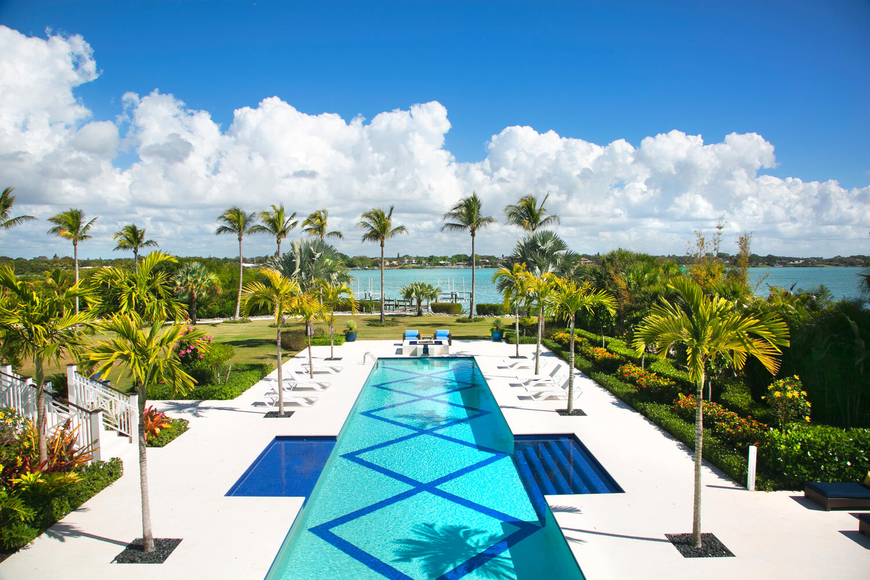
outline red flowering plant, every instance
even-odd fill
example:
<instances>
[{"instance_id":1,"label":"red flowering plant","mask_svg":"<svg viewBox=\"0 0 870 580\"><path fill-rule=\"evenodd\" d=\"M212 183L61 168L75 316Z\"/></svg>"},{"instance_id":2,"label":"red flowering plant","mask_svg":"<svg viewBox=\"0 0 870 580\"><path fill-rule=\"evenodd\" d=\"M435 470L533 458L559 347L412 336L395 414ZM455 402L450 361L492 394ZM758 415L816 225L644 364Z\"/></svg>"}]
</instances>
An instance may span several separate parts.
<instances>
[{"instance_id":1,"label":"red flowering plant","mask_svg":"<svg viewBox=\"0 0 870 580\"><path fill-rule=\"evenodd\" d=\"M635 385L636 391L652 401L667 403L673 402L681 393L676 382L666 377L663 377L655 373L646 371L633 364L629 363L622 366L617 370L616 375L620 380Z\"/></svg>"},{"instance_id":2,"label":"red flowering plant","mask_svg":"<svg viewBox=\"0 0 870 580\"><path fill-rule=\"evenodd\" d=\"M626 362L624 357L610 352L604 348L585 345L579 350L583 355L593 361L596 365L609 372L613 372Z\"/></svg>"},{"instance_id":3,"label":"red flowering plant","mask_svg":"<svg viewBox=\"0 0 870 580\"><path fill-rule=\"evenodd\" d=\"M185 337L198 328L189 325L180 335L180 337L173 347L174 352L181 362L184 367L189 368L204 358L205 354L202 348L202 344L211 344L213 337L212 335L207 335L197 340L190 340Z\"/></svg>"},{"instance_id":4,"label":"red flowering plant","mask_svg":"<svg viewBox=\"0 0 870 580\"><path fill-rule=\"evenodd\" d=\"M703 418L705 427L710 428L719 439L732 445L739 450L744 450L750 445L758 445L764 441L769 431L768 426L750 417L744 418L716 403L705 401L703 407ZM687 422L693 423L695 419L696 403L694 396L687 396L680 394L674 405L674 412Z\"/></svg>"}]
</instances>

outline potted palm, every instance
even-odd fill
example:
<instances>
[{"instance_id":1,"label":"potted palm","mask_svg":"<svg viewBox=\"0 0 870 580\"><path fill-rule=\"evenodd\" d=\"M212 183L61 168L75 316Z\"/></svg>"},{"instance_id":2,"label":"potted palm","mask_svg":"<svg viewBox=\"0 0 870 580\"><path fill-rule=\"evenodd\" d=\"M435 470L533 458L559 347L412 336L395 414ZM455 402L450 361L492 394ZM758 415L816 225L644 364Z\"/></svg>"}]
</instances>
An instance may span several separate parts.
<instances>
[{"instance_id":1,"label":"potted palm","mask_svg":"<svg viewBox=\"0 0 870 580\"><path fill-rule=\"evenodd\" d=\"M353 342L357 339L356 323L354 320L350 320L346 325L344 333L346 342Z\"/></svg>"},{"instance_id":2,"label":"potted palm","mask_svg":"<svg viewBox=\"0 0 870 580\"><path fill-rule=\"evenodd\" d=\"M496 318L493 323L491 327L491 337L493 342L499 342L503 340L503 332L504 332L502 320L500 318Z\"/></svg>"}]
</instances>

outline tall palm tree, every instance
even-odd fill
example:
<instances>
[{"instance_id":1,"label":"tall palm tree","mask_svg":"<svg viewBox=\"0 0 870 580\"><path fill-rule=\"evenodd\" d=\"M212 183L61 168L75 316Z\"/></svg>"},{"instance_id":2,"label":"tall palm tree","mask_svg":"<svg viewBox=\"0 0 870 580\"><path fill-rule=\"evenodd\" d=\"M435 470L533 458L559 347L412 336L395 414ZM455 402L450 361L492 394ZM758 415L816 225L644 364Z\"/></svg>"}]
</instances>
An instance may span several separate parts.
<instances>
[{"instance_id":1,"label":"tall palm tree","mask_svg":"<svg viewBox=\"0 0 870 580\"><path fill-rule=\"evenodd\" d=\"M552 312L551 303L551 297L556 291L555 281L559 278L550 271L539 276L528 275L526 288L529 292L529 304L536 309L538 322L537 331L535 362L535 374L539 374L540 368L540 355L544 324L544 318L547 314Z\"/></svg>"},{"instance_id":2,"label":"tall palm tree","mask_svg":"<svg viewBox=\"0 0 870 580\"><path fill-rule=\"evenodd\" d=\"M110 315L114 313L134 313L139 317L149 322L168 319L179 320L184 317L184 307L174 296L175 285L164 267L177 263L176 258L161 251L151 253L143 259L142 267L135 271L116 267L100 269L92 278L95 302L94 309L101 315Z\"/></svg>"},{"instance_id":3,"label":"tall palm tree","mask_svg":"<svg viewBox=\"0 0 870 580\"><path fill-rule=\"evenodd\" d=\"M554 214L547 216L547 211L544 206L549 196L549 191L539 205L535 196L530 194L521 197L516 204L512 204L505 207L505 211L508 225L515 225L528 232L533 233L537 230L546 226L560 224L559 216Z\"/></svg>"},{"instance_id":4,"label":"tall palm tree","mask_svg":"<svg viewBox=\"0 0 870 580\"><path fill-rule=\"evenodd\" d=\"M10 229L28 221L36 220L36 216L27 215L23 215L15 217L10 217L11 212L16 196L11 195L14 188L6 187L0 195L0 226L4 229Z\"/></svg>"},{"instance_id":5,"label":"tall palm tree","mask_svg":"<svg viewBox=\"0 0 870 580\"><path fill-rule=\"evenodd\" d=\"M197 325L197 299L206 297L210 291L220 294L221 288L219 279L216 274L208 270L206 266L197 261L185 263L176 274L174 280L177 292L181 299L187 299L189 306L189 316L193 325Z\"/></svg>"},{"instance_id":6,"label":"tall palm tree","mask_svg":"<svg viewBox=\"0 0 870 580\"><path fill-rule=\"evenodd\" d=\"M322 242L327 237L343 239L343 234L339 231L327 232L328 209L321 209L310 214L303 222L303 232L312 237L319 237Z\"/></svg>"},{"instance_id":7,"label":"tall palm tree","mask_svg":"<svg viewBox=\"0 0 870 580\"><path fill-rule=\"evenodd\" d=\"M504 305L515 312L515 334L516 358L519 358L519 316L520 310L529 300L529 281L530 276L524 263L514 263L510 268L502 267L494 274L493 279L497 289L504 297Z\"/></svg>"},{"instance_id":8,"label":"tall palm tree","mask_svg":"<svg viewBox=\"0 0 870 580\"><path fill-rule=\"evenodd\" d=\"M309 291L300 293L293 297L290 302L288 313L289 315L299 319L305 324L306 328L312 327L315 321L325 319L327 310L325 306L321 303L315 291ZM314 374L311 345L311 333L307 331L306 335L309 361L309 369L310 377L313 378Z\"/></svg>"},{"instance_id":9,"label":"tall palm tree","mask_svg":"<svg viewBox=\"0 0 870 580\"><path fill-rule=\"evenodd\" d=\"M392 227L392 215L395 207L391 205L387 213L381 208L375 208L363 213L357 226L365 230L361 241L369 241L378 242L380 246L380 278L381 282L380 305L380 319L381 323L385 322L384 272L385 265L384 258L385 241L398 235L407 233L407 229L403 226Z\"/></svg>"},{"instance_id":10,"label":"tall palm tree","mask_svg":"<svg viewBox=\"0 0 870 580\"><path fill-rule=\"evenodd\" d=\"M88 240L92 237L88 233L95 222L98 218L96 217L85 223L85 215L83 211L79 209L70 208L69 210L60 213L48 218L48 221L56 225L47 232L72 241L74 250L75 282L79 283L79 268L77 254L77 247L79 242ZM76 313L79 313L79 300L76 296Z\"/></svg>"},{"instance_id":11,"label":"tall palm tree","mask_svg":"<svg viewBox=\"0 0 870 580\"><path fill-rule=\"evenodd\" d=\"M615 302L613 298L608 292L601 290L596 291L589 283L579 283L561 278L555 278L554 283L554 293L550 295L549 300L552 311L557 315L562 315L568 318L570 330L568 395L567 411L570 415L574 409L574 368L575 316L581 309L590 312L594 309L602 307L611 312L615 312Z\"/></svg>"},{"instance_id":12,"label":"tall palm tree","mask_svg":"<svg viewBox=\"0 0 870 580\"><path fill-rule=\"evenodd\" d=\"M568 246L564 240L552 231L541 231L528 234L518 241L512 253L507 260L508 264L525 263L528 271L537 277L549 272L561 273L563 260L570 254Z\"/></svg>"},{"instance_id":13,"label":"tall palm tree","mask_svg":"<svg viewBox=\"0 0 870 580\"><path fill-rule=\"evenodd\" d=\"M474 318L475 290L475 270L476 266L475 239L477 231L497 222L493 217L480 215L482 203L479 197L473 192L471 196L462 199L453 206L450 211L444 214L443 219L447 222L442 226L441 231L469 231L471 236L472 250L472 274L469 319Z\"/></svg>"},{"instance_id":14,"label":"tall palm tree","mask_svg":"<svg viewBox=\"0 0 870 580\"><path fill-rule=\"evenodd\" d=\"M128 224L113 235L113 240L119 241L113 251L122 250L132 250L134 253L134 264L137 270L138 268L139 249L149 247L157 247L160 245L154 240L146 240L146 231L144 228L140 230L135 224Z\"/></svg>"},{"instance_id":15,"label":"tall palm tree","mask_svg":"<svg viewBox=\"0 0 870 580\"><path fill-rule=\"evenodd\" d=\"M290 250L278 258L271 260L270 267L279 270L282 274L298 283L302 291L308 291L315 288L318 279L325 279L335 283L350 282L351 278L347 269L341 260L336 249L332 246L317 238L299 239L291 241Z\"/></svg>"},{"instance_id":16,"label":"tall palm tree","mask_svg":"<svg viewBox=\"0 0 870 580\"><path fill-rule=\"evenodd\" d=\"M147 452L144 420L148 389L158 384L172 385L177 391L184 392L195 384L194 379L183 370L179 359L173 351L173 346L183 335L186 340L196 341L205 335L204 331L196 330L183 334L186 329L184 325L164 325L164 320L155 320L150 327L142 328L144 321L133 312L116 314L99 325L100 329L115 334L114 338L94 344L88 352L89 359L97 364L96 371L107 375L114 366L118 375L125 374L132 377L138 397L139 420L138 425L138 443L143 544L143 552L148 553L155 549L151 522L147 464ZM207 345L201 343L200 353L207 349Z\"/></svg>"},{"instance_id":17,"label":"tall palm tree","mask_svg":"<svg viewBox=\"0 0 870 580\"><path fill-rule=\"evenodd\" d=\"M437 299L442 290L428 283L419 281L409 284L401 289L402 297L407 300L412 300L416 301L417 316L423 316L422 304L425 299L431 302Z\"/></svg>"},{"instance_id":18,"label":"tall palm tree","mask_svg":"<svg viewBox=\"0 0 870 580\"><path fill-rule=\"evenodd\" d=\"M258 214L262 224L257 224L250 228L249 233L259 233L270 234L276 238L277 246L276 257L280 257L281 253L280 251L282 239L286 239L290 231L295 228L298 222L295 220L296 211L287 217L283 203L279 206L271 205L272 211L262 211Z\"/></svg>"},{"instance_id":19,"label":"tall palm tree","mask_svg":"<svg viewBox=\"0 0 870 580\"><path fill-rule=\"evenodd\" d=\"M45 364L51 362L59 363L62 357L77 354L85 343L80 328L92 328L92 311L77 313L70 311L74 297L86 295L86 291L78 283L61 292L48 291L38 292L32 283L17 278L11 266L1 266L0 271L0 326L3 330L2 340L4 351L34 361L34 378L37 389L37 433L38 454L40 465L47 460L45 402L43 386L45 379Z\"/></svg>"},{"instance_id":20,"label":"tall palm tree","mask_svg":"<svg viewBox=\"0 0 870 580\"><path fill-rule=\"evenodd\" d=\"M237 236L239 247L239 283L237 301L234 317L234 320L238 320L241 302L241 298L243 281L243 265L242 242L244 236L251 233L253 228L256 224L255 212L247 213L237 206L232 206L217 218L217 222L221 224L216 230L216 235L227 234L231 234Z\"/></svg>"},{"instance_id":21,"label":"tall palm tree","mask_svg":"<svg viewBox=\"0 0 870 580\"><path fill-rule=\"evenodd\" d=\"M748 357L754 357L770 372L775 375L779 368L779 361L775 356L781 354L781 348L789 345L787 325L776 314L768 312L756 316L743 313L730 302L717 296L707 296L696 282L686 277L675 277L667 285L679 298L679 302L670 302L664 299L656 305L636 330L633 345L640 356L650 344L663 359L672 345L680 343L685 347L690 376L696 385L695 445L694 458L694 499L692 540L695 547L701 547L701 487L703 439L703 388L707 362L715 357L723 357L738 370L743 367Z\"/></svg>"},{"instance_id":22,"label":"tall palm tree","mask_svg":"<svg viewBox=\"0 0 870 580\"><path fill-rule=\"evenodd\" d=\"M337 283L324 279L318 279L318 287L319 297L323 305L328 311L327 321L329 326L330 346L330 358L334 358L334 325L335 309L349 301L351 313L355 315L358 311L353 290L344 282Z\"/></svg>"},{"instance_id":23,"label":"tall palm tree","mask_svg":"<svg viewBox=\"0 0 870 580\"><path fill-rule=\"evenodd\" d=\"M245 312L247 316L254 307L262 306L271 310L275 318L277 329L276 341L277 361L278 399L279 414L284 415L283 394L283 369L281 343L282 322L284 317L292 308L294 299L301 293L298 284L284 276L279 271L269 268L263 268L259 272L266 277L269 283L268 285L258 281L247 284L244 289Z\"/></svg>"}]
</instances>

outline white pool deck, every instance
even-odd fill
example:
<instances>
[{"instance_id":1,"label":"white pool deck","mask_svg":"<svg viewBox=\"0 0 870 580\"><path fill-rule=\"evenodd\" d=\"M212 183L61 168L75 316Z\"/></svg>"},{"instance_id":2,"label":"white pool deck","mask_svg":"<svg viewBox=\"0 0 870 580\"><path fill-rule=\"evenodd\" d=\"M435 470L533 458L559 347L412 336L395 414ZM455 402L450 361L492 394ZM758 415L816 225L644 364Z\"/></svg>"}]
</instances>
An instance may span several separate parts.
<instances>
[{"instance_id":1,"label":"white pool deck","mask_svg":"<svg viewBox=\"0 0 870 580\"><path fill-rule=\"evenodd\" d=\"M455 341L451 353L475 356L515 434L575 433L625 491L621 494L546 496L587 580L694 578L732 580L736 578L803 578L870 579L870 538L858 534L858 520L853 512L824 512L795 492L750 492L709 466L704 471L703 531L713 533L737 556L733 558L684 559L665 537L665 533L685 533L691 530L693 465L690 451L590 380L581 380L585 392L576 404L588 414L584 417L561 417L553 411L564 407L565 401L534 402L517 396L522 390L507 384L517 373L498 367L503 358L515 353L512 345L482 341ZM269 442L277 435L337 435L373 365L360 363L367 351L379 356L395 356L398 341L358 341L335 349L344 367L340 375L320 375L333 381L313 407L298 409L290 419L265 419L262 398L267 386L259 383L235 400L159 402L155 405L172 416L190 419L190 430L165 448L148 450L150 493L154 536L184 540L163 565L124 565L111 562L129 541L141 535L138 463L135 451L125 457L125 476L40 536L32 545L0 563L0 579L124 579L264 578L302 503L302 498L228 497L224 495ZM328 347L314 347L315 360L329 356ZM298 369L303 352L284 367ZM535 347L521 345L522 354L529 354Z\"/></svg>"}]
</instances>

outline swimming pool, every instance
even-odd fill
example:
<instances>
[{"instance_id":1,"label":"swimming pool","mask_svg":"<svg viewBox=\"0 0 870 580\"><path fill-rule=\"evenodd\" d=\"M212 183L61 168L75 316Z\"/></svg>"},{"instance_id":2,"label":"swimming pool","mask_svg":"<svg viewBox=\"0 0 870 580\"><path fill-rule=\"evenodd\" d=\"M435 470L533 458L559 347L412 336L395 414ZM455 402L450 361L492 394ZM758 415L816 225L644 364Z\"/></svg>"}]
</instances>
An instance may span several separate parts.
<instances>
[{"instance_id":1,"label":"swimming pool","mask_svg":"<svg viewBox=\"0 0 870 580\"><path fill-rule=\"evenodd\" d=\"M267 575L267 579L378 578L402 579L433 578L519 578L578 579L584 578L548 507L539 494L528 494L513 462L514 439L474 359L463 358L381 359L371 373L339 435L336 445L305 507L296 519Z\"/></svg>"}]
</instances>

